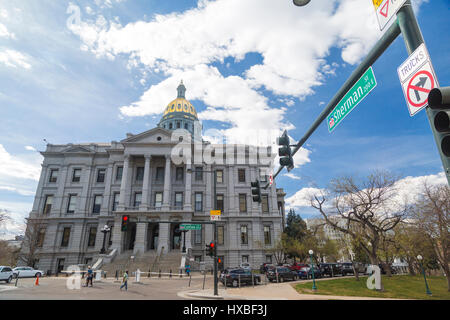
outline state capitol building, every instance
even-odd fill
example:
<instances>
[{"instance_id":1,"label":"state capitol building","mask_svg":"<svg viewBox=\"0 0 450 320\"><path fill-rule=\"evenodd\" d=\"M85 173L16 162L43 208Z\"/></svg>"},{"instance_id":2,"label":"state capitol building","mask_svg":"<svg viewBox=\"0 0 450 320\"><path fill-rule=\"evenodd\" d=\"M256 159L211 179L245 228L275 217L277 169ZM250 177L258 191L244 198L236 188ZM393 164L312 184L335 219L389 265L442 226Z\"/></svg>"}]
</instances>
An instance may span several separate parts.
<instances>
[{"instance_id":1,"label":"state capitol building","mask_svg":"<svg viewBox=\"0 0 450 320\"><path fill-rule=\"evenodd\" d=\"M213 225L204 223L201 229L184 232L180 229L180 223L210 222L210 211L216 209L221 210L221 217L217 224L217 254L221 260L220 268L235 267L247 262L254 268L265 262L275 262L272 250L282 233L284 221L284 191L276 188L275 183L262 191L262 203L253 202L250 183L259 179L263 187L267 184L269 165L251 160L252 147L244 145L222 145L224 152L220 154L218 146L203 140L195 107L185 98L186 89L182 81L177 90L177 98L168 104L157 127L138 134L127 134L126 138L118 142L54 145L48 144L46 150L40 153L45 157L29 221L35 221L36 247L32 263L34 267L52 274L65 270L71 265L95 265L102 256L102 264L113 263L115 259L148 257L150 263L157 255L160 259L172 254L179 267L189 260L193 263L209 262L205 247L213 240ZM209 148L214 158L224 161L207 162L201 157L199 162L194 155ZM186 157L180 162L174 149L178 147L183 142L186 150L192 151L193 157ZM129 217L126 231L122 231L121 225L124 215ZM106 224L110 230L104 237L102 230ZM22 247L22 254L31 249L29 245ZM106 253L100 255L105 242ZM185 133L174 137L175 132ZM231 161L239 158L244 161ZM182 252L184 245L186 254Z\"/></svg>"}]
</instances>

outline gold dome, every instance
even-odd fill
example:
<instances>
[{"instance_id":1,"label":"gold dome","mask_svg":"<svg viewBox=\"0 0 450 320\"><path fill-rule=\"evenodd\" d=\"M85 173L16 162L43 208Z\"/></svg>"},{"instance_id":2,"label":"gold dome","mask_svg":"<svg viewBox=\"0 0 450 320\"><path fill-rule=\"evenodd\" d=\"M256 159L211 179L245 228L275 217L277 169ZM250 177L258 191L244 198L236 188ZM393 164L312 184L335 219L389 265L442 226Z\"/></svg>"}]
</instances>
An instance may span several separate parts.
<instances>
[{"instance_id":1,"label":"gold dome","mask_svg":"<svg viewBox=\"0 0 450 320\"><path fill-rule=\"evenodd\" d=\"M176 113L186 113L189 118L194 117L196 121L198 119L196 111L194 107L189 101L184 98L180 97L178 97L169 103L165 110L163 114L163 119L165 119L169 118Z\"/></svg>"}]
</instances>

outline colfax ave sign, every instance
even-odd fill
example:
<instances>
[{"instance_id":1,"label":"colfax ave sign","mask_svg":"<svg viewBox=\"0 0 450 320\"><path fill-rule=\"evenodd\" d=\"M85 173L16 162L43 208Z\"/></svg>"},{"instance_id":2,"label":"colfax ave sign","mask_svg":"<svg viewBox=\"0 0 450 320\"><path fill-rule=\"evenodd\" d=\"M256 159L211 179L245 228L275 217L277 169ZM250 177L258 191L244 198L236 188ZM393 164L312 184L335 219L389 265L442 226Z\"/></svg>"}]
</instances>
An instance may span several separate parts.
<instances>
[{"instance_id":1,"label":"colfax ave sign","mask_svg":"<svg viewBox=\"0 0 450 320\"><path fill-rule=\"evenodd\" d=\"M371 66L363 75L346 94L336 106L327 118L328 129L331 134L334 129L367 95L376 87L377 83Z\"/></svg>"}]
</instances>

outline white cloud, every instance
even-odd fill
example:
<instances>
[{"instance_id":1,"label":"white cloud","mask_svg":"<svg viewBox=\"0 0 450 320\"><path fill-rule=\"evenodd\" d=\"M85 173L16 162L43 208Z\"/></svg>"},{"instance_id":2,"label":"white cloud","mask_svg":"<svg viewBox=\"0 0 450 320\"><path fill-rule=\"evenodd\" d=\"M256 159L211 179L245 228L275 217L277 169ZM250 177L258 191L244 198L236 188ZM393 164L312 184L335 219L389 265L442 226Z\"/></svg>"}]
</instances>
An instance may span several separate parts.
<instances>
[{"instance_id":1,"label":"white cloud","mask_svg":"<svg viewBox=\"0 0 450 320\"><path fill-rule=\"evenodd\" d=\"M2 63L9 67L13 67L15 68L20 67L25 69L29 69L31 68L31 64L29 63L29 59L25 55L20 52L14 50L8 49L4 49L0 50L0 63Z\"/></svg>"},{"instance_id":2,"label":"white cloud","mask_svg":"<svg viewBox=\"0 0 450 320\"><path fill-rule=\"evenodd\" d=\"M70 29L82 39L82 50L89 50L97 56L112 59L119 55L129 57L129 68L143 68L165 79L149 87L138 100L120 108L122 114L129 117L137 117L161 113L168 102L168 97L174 97L174 90L181 79L185 80L188 90L188 99L202 100L209 108L199 114L201 120L217 120L228 124L232 127L222 132L233 139L244 138L247 128L266 129L294 128L285 117L286 108L275 108L260 89L267 89L277 97L285 98L286 105L292 106L295 98L303 99L314 92L314 87L321 85L326 77L334 74L341 63L326 61L331 48L340 48L344 63L356 64L366 54L381 35L377 24L373 7L369 1L351 0L313 1L306 8L295 7L291 1L256 0L200 0L197 7L181 13L161 14L154 15L151 21L139 21L121 25L114 20L106 21L102 15L91 21L85 21ZM263 63L251 65L242 75L224 76L211 63L224 62L225 58L232 58L236 61L242 60L246 54L255 52L261 55ZM97 5L110 6L112 1L96 0Z\"/></svg>"},{"instance_id":3,"label":"white cloud","mask_svg":"<svg viewBox=\"0 0 450 320\"><path fill-rule=\"evenodd\" d=\"M10 33L7 28L4 24L0 23L0 37L8 38L13 39L15 39L16 38L14 33Z\"/></svg>"},{"instance_id":4,"label":"white cloud","mask_svg":"<svg viewBox=\"0 0 450 320\"><path fill-rule=\"evenodd\" d=\"M0 209L7 210L10 217L0 228L0 239L13 239L15 235L23 235L25 230L25 218L27 218L32 208L32 202L16 202L0 201Z\"/></svg>"},{"instance_id":5,"label":"white cloud","mask_svg":"<svg viewBox=\"0 0 450 320\"><path fill-rule=\"evenodd\" d=\"M424 182L431 186L447 184L447 180L444 172L433 175L413 177L409 176L399 180L394 186L395 196L391 200L387 207L393 210L405 202L411 204L417 199L424 186ZM299 190L293 196L286 198L286 206L289 208L312 207L310 200L313 195L318 195L322 192L328 192L324 189L306 187Z\"/></svg>"},{"instance_id":6,"label":"white cloud","mask_svg":"<svg viewBox=\"0 0 450 320\"><path fill-rule=\"evenodd\" d=\"M37 153L21 155L13 155L7 152L3 145L0 144L0 190L17 193L21 195L29 196L34 194L40 176L42 157L41 155Z\"/></svg>"},{"instance_id":7,"label":"white cloud","mask_svg":"<svg viewBox=\"0 0 450 320\"><path fill-rule=\"evenodd\" d=\"M34 147L30 146L25 146L25 149L29 151L37 151Z\"/></svg>"},{"instance_id":8,"label":"white cloud","mask_svg":"<svg viewBox=\"0 0 450 320\"><path fill-rule=\"evenodd\" d=\"M284 176L288 177L295 180L301 180L301 177L298 176L292 173L285 173Z\"/></svg>"}]
</instances>

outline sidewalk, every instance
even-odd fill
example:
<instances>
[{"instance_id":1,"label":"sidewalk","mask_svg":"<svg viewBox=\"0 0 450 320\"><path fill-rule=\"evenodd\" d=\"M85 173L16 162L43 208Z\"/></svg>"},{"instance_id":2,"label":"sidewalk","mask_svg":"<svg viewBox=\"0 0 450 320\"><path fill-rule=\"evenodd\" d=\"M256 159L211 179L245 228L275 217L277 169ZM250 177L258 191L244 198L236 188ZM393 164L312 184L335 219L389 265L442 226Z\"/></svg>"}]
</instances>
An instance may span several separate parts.
<instances>
[{"instance_id":1,"label":"sidewalk","mask_svg":"<svg viewBox=\"0 0 450 320\"><path fill-rule=\"evenodd\" d=\"M195 290L180 292L179 291L178 296L186 298L205 299L212 299L221 300L225 299L242 300L400 300L398 299L391 299L364 297L340 296L309 294L300 294L291 286L296 283L295 281L290 283L279 283L264 285L259 285L255 287L234 288L220 289L218 291L218 296L214 296L212 289L202 290Z\"/></svg>"}]
</instances>

